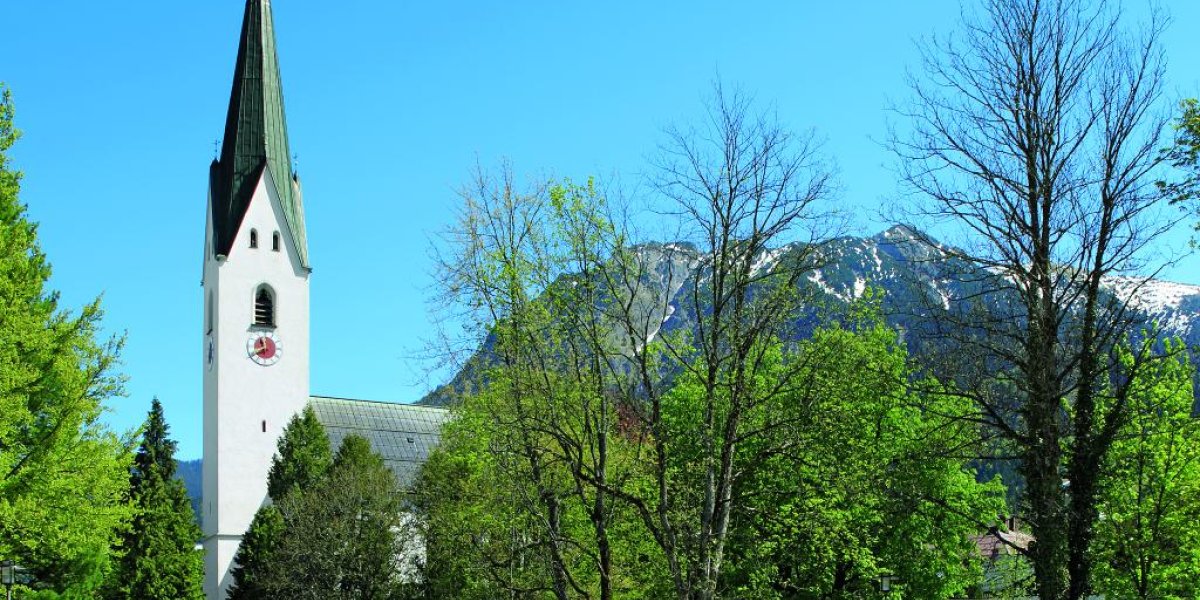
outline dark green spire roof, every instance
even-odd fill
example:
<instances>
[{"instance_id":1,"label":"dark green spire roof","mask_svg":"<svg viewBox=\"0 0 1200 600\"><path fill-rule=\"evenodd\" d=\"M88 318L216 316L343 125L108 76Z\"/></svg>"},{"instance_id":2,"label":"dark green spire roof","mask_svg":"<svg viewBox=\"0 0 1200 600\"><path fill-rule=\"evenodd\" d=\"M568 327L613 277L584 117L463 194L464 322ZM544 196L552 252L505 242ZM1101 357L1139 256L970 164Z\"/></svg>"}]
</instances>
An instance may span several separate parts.
<instances>
[{"instance_id":1,"label":"dark green spire roof","mask_svg":"<svg viewBox=\"0 0 1200 600\"><path fill-rule=\"evenodd\" d=\"M299 180L292 174L280 72L276 49L270 0L247 0L226 125L220 158L212 164L210 175L215 254L228 255L260 177L269 171L284 213L286 223L295 242L302 265L308 267L307 246Z\"/></svg>"}]
</instances>

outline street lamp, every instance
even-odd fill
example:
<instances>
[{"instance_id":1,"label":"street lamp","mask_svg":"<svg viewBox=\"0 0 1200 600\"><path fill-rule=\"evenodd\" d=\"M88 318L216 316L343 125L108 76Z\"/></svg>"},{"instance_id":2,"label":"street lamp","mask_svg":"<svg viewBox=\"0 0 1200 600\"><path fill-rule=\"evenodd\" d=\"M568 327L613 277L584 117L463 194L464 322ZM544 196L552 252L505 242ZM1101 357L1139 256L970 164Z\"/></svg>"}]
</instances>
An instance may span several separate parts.
<instances>
[{"instance_id":1,"label":"street lamp","mask_svg":"<svg viewBox=\"0 0 1200 600\"><path fill-rule=\"evenodd\" d=\"M0 562L0 584L4 585L6 589L7 600L12 600L12 587L15 582L15 575L18 568L15 562L9 558Z\"/></svg>"},{"instance_id":2,"label":"street lamp","mask_svg":"<svg viewBox=\"0 0 1200 600\"><path fill-rule=\"evenodd\" d=\"M884 593L889 593L893 591L893 585L902 583L901 578L893 574L885 574L879 576L879 581L880 591Z\"/></svg>"}]
</instances>

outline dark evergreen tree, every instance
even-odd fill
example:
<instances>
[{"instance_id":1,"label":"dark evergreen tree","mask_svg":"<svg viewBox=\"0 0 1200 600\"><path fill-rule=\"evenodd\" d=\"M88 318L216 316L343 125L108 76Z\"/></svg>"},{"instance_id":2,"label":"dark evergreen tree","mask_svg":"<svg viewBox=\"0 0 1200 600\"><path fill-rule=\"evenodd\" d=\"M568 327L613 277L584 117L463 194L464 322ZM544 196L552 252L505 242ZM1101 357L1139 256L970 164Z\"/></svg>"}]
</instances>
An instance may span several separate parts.
<instances>
[{"instance_id":1,"label":"dark evergreen tree","mask_svg":"<svg viewBox=\"0 0 1200 600\"><path fill-rule=\"evenodd\" d=\"M194 546L202 536L183 483L175 477L176 465L174 455L177 444L168 437L169 428L164 418L162 406L158 399L154 399L130 476L130 496L134 509L133 525L124 536L124 554L119 565L114 583L116 596L122 598L157 599L202 599L203 555Z\"/></svg>"},{"instance_id":2,"label":"dark evergreen tree","mask_svg":"<svg viewBox=\"0 0 1200 600\"><path fill-rule=\"evenodd\" d=\"M309 405L301 413L292 417L285 429L278 443L278 452L273 459L268 476L268 494L273 501L278 502L293 488L308 488L322 477L331 464L331 447L327 436L313 409Z\"/></svg>"},{"instance_id":3,"label":"dark evergreen tree","mask_svg":"<svg viewBox=\"0 0 1200 600\"><path fill-rule=\"evenodd\" d=\"M310 488L325 475L332 462L332 454L328 437L311 407L306 407L303 412L292 417L282 433L277 445L278 452L273 458L268 477L268 494L273 502L257 512L236 554L232 571L233 583L228 596L229 600L249 600L269 597L262 587L262 574L271 562L274 548L284 525L282 516L275 505L292 492Z\"/></svg>"},{"instance_id":4,"label":"dark evergreen tree","mask_svg":"<svg viewBox=\"0 0 1200 600\"><path fill-rule=\"evenodd\" d=\"M232 571L233 582L228 595L229 600L254 600L268 597L261 585L261 574L270 563L275 542L283 528L283 518L274 504L268 504L257 511L248 530L244 536L236 554Z\"/></svg>"},{"instance_id":5,"label":"dark evergreen tree","mask_svg":"<svg viewBox=\"0 0 1200 600\"><path fill-rule=\"evenodd\" d=\"M367 440L357 435L345 439L328 473L314 487L290 492L278 505L284 523L261 581L266 598L398 598L402 587L401 570L405 567L406 545L410 528L403 515L396 479L378 454L372 451Z\"/></svg>"},{"instance_id":6,"label":"dark evergreen tree","mask_svg":"<svg viewBox=\"0 0 1200 600\"><path fill-rule=\"evenodd\" d=\"M354 470L362 472L378 471L382 472L386 469L382 457L371 449L370 444L364 437L352 435L346 438L340 446L336 455L333 459L333 467L338 470Z\"/></svg>"}]
</instances>

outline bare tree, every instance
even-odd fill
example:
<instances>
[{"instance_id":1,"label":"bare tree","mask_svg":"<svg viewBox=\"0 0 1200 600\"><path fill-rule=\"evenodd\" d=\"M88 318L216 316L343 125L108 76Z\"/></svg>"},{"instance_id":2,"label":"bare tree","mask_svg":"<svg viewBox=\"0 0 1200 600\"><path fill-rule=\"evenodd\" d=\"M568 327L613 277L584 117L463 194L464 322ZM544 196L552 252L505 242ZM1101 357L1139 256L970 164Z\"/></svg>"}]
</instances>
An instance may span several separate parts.
<instances>
[{"instance_id":1,"label":"bare tree","mask_svg":"<svg viewBox=\"0 0 1200 600\"><path fill-rule=\"evenodd\" d=\"M669 265L685 265L692 272L675 303L646 311L636 299L643 295L650 266L664 263L637 253L618 253L605 276L613 301L607 315L623 338L624 363L632 366L624 379L614 377L636 410L647 439L647 468L657 484L652 498L614 489L615 497L633 504L664 553L678 598L710 599L716 597L731 520L741 514L736 492L753 467L739 459L739 447L772 431L772 425L749 421L789 388L790 377L782 377L765 387L754 384L765 369L771 344L788 336L790 321L804 302L799 283L819 265L821 242L831 236L834 222L824 203L832 192L832 175L812 134L795 135L784 128L769 114L755 112L747 97L725 93L718 84L702 128L669 130L657 161L653 183L665 202L666 210L684 223L683 236L695 249L672 245L660 250L682 260L664 261ZM664 372L676 372L699 383L699 429L690 432L671 428L664 415ZM700 471L691 478L699 489L686 489L674 468L684 443L699 450ZM697 323L695 333L680 337L655 335L674 309L689 314Z\"/></svg>"},{"instance_id":2,"label":"bare tree","mask_svg":"<svg viewBox=\"0 0 1200 600\"><path fill-rule=\"evenodd\" d=\"M746 513L737 500L738 483L751 477L757 459L738 449L765 438L786 446L786 436L774 435L787 425L769 418L770 407L794 391L787 375L762 383L773 347L792 333L793 320L805 301L800 282L821 263L821 242L831 236L835 223L822 205L831 193L831 175L812 136L790 134L769 115L754 113L749 100L717 89L704 128L670 130L659 160L655 183L671 213L685 225L686 244L632 245L616 217L592 186L546 186L519 194L507 170L498 182L481 175L463 194L461 218L446 240L452 252L440 258L443 298L460 312L484 347L464 381L503 395L490 414L502 436L489 449L521 491L517 501L538 525L519 544L536 550L551 574L544 590L558 597L612 597L614 561L608 527L619 510L633 510L663 552L672 587L681 600L716 598L731 521ZM676 377L688 377L699 383L699 431L683 431L664 414L664 395ZM699 328L683 336L665 336L659 331L675 310L692 316ZM561 522L566 513L586 516L592 527L588 540L566 531ZM699 446L700 473L679 474L681 461ZM516 594L532 591L498 571L495 579ZM784 449L759 443L763 456ZM647 476L655 483L651 494L642 483ZM598 573L597 586L585 581L592 572ZM807 366L799 361L787 368L798 372Z\"/></svg>"},{"instance_id":3,"label":"bare tree","mask_svg":"<svg viewBox=\"0 0 1200 600\"><path fill-rule=\"evenodd\" d=\"M1102 463L1128 412L1128 384L1147 355L1122 368L1114 352L1139 326L1128 303L1154 269L1150 244L1175 223L1158 210L1164 200L1154 184L1165 122L1157 112L1164 62L1157 43L1163 22L1156 15L1136 34L1123 29L1120 12L1104 0L984 0L977 14L967 12L960 35L924 43L921 77L913 78L914 102L900 113L911 122L911 131L891 137L905 180L920 198L912 209L920 216L955 226L964 236L957 248L938 248L939 257L962 268L979 293L945 316L943 329L958 342L955 375L978 404L978 418L1015 450L1026 485L1023 511L1037 541L1029 547L1039 598L1083 598L1089 593L1089 556ZM1111 286L1116 276L1129 276L1130 285ZM989 311L972 309L987 302Z\"/></svg>"}]
</instances>

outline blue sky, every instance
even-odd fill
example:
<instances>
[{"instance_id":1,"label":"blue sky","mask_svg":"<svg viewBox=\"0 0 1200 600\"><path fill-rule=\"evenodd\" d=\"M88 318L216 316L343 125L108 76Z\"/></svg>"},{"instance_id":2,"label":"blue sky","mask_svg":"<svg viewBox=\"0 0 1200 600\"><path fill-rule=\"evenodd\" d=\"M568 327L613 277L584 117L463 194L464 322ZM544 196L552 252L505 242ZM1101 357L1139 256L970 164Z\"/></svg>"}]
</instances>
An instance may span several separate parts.
<instances>
[{"instance_id":1,"label":"blue sky","mask_svg":"<svg viewBox=\"0 0 1200 600\"><path fill-rule=\"evenodd\" d=\"M897 189L882 142L891 116L886 106L905 99L904 70L916 67L915 38L953 30L960 4L951 0L900 2L433 2L277 0L275 16L291 140L304 184L312 266L312 391L316 394L398 401L416 401L436 380L425 377L421 349L434 333L427 303L433 282L429 240L451 222L457 190L477 161L488 167L507 157L519 176L615 177L635 188L667 124L697 119L703 97L716 76L776 108L783 122L798 129L814 127L840 170L840 202L861 216L855 224L861 234L883 228L871 215ZM155 395L161 398L185 459L201 454L201 264L208 165L223 128L243 4L240 0L189 2L14 1L5 6L6 32L0 39L0 79L12 87L24 136L13 155L26 174L22 195L54 267L53 285L73 308L102 293L108 331L127 334L123 370L130 377L128 397L113 400L108 420L121 431L138 426ZM1170 62L1166 92L1172 97L1200 95L1200 2L1163 2L1175 20L1163 41ZM1200 284L1200 261L1192 257L1167 273L1169 279ZM1131 15L1143 14L1145 3L1128 2Z\"/></svg>"}]
</instances>

